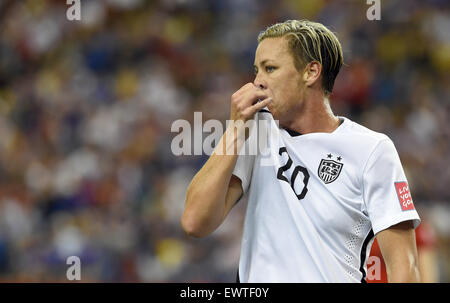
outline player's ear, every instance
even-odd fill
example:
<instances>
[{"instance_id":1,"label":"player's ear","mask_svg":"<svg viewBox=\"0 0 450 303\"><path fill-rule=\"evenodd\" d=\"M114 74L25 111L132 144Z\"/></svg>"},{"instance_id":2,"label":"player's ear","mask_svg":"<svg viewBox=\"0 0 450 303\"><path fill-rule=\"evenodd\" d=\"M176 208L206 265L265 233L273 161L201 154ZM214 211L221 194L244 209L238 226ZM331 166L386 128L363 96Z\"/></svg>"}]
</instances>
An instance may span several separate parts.
<instances>
[{"instance_id":1,"label":"player's ear","mask_svg":"<svg viewBox=\"0 0 450 303\"><path fill-rule=\"evenodd\" d=\"M303 77L303 81L304 81L306 86L312 86L319 79L321 74L322 68L321 64L317 61L313 61L308 63L304 69Z\"/></svg>"}]
</instances>

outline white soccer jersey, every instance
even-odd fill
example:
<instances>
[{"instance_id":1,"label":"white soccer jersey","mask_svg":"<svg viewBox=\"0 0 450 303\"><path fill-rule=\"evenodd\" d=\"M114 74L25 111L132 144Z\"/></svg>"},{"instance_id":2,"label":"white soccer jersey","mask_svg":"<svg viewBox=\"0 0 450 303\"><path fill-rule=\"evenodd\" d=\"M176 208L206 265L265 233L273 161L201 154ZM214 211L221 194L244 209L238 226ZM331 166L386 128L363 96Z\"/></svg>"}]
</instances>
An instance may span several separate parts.
<instances>
[{"instance_id":1,"label":"white soccer jersey","mask_svg":"<svg viewBox=\"0 0 450 303\"><path fill-rule=\"evenodd\" d=\"M271 124L271 133L265 137L268 148L253 156L240 155L233 173L241 179L244 192L248 199L241 249L239 268L239 282L365 282L366 269L366 258L369 254L374 237L378 232L402 221L413 220L415 228L419 225L420 220L412 202L406 178L397 152L392 142L386 135L372 131L344 117L340 126L333 133L314 133L295 135L277 126L270 112L263 110L255 115L255 119L267 121ZM257 135L257 128L253 128L247 144Z\"/></svg>"}]
</instances>

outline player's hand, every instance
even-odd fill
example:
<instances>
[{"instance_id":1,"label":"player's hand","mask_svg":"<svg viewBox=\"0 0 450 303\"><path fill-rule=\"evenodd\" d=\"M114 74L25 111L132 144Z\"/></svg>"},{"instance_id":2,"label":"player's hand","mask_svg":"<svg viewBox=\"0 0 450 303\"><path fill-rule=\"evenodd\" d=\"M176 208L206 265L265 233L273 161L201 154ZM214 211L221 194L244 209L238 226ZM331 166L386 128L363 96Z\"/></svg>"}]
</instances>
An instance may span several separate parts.
<instances>
[{"instance_id":1,"label":"player's hand","mask_svg":"<svg viewBox=\"0 0 450 303\"><path fill-rule=\"evenodd\" d=\"M252 83L247 83L232 95L231 99L231 103L230 120L235 121L240 120L245 122L253 118L255 113L260 110L267 106L272 100L264 91Z\"/></svg>"}]
</instances>

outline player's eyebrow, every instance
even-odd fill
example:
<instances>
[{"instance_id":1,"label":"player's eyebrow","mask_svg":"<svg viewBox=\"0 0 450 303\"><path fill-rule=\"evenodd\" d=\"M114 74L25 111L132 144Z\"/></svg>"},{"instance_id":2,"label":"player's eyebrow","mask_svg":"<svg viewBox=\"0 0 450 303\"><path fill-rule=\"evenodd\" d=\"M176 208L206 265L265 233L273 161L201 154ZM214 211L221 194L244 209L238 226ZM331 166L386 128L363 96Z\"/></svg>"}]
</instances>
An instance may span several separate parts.
<instances>
[{"instance_id":1,"label":"player's eyebrow","mask_svg":"<svg viewBox=\"0 0 450 303\"><path fill-rule=\"evenodd\" d=\"M271 59L266 59L260 62L261 67L262 66L263 66L269 61L274 61ZM258 65L254 64L254 68L258 67L256 66Z\"/></svg>"}]
</instances>

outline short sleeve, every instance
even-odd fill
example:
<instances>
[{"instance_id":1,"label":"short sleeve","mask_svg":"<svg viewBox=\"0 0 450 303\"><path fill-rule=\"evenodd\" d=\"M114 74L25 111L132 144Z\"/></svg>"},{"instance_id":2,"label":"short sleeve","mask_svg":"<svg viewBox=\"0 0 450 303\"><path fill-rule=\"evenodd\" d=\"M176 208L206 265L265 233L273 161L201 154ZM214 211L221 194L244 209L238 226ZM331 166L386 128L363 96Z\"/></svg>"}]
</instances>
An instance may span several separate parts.
<instances>
[{"instance_id":1,"label":"short sleeve","mask_svg":"<svg viewBox=\"0 0 450 303\"><path fill-rule=\"evenodd\" d=\"M258 132L260 117L260 113L256 113L254 119L252 123L248 122L249 132L249 136L240 150L238 158L236 162L236 166L234 167L233 174L241 180L242 184L243 194L245 195L249 188L251 181L252 177L253 169L258 152L259 132Z\"/></svg>"},{"instance_id":2,"label":"short sleeve","mask_svg":"<svg viewBox=\"0 0 450 303\"><path fill-rule=\"evenodd\" d=\"M238 158L234 169L232 174L239 178L242 182L243 194L247 193L251 180L253 168L256 156L257 150L254 149L257 143L257 139L258 134L257 127L258 115L255 115L255 123L250 125L249 132L249 136L239 152Z\"/></svg>"},{"instance_id":3,"label":"short sleeve","mask_svg":"<svg viewBox=\"0 0 450 303\"><path fill-rule=\"evenodd\" d=\"M243 193L244 194L246 194L248 190L251 180L252 173L254 161L255 156L249 155L240 155L238 158L235 168L233 171L233 175L234 175L240 179L242 183Z\"/></svg>"},{"instance_id":4,"label":"short sleeve","mask_svg":"<svg viewBox=\"0 0 450 303\"><path fill-rule=\"evenodd\" d=\"M415 229L420 223L420 218L414 206L406 177L397 152L393 143L388 137L380 141L370 155L363 172L363 195L365 206L375 234L391 226L404 221L413 220Z\"/></svg>"}]
</instances>

